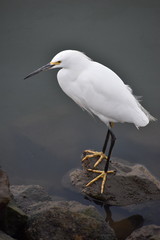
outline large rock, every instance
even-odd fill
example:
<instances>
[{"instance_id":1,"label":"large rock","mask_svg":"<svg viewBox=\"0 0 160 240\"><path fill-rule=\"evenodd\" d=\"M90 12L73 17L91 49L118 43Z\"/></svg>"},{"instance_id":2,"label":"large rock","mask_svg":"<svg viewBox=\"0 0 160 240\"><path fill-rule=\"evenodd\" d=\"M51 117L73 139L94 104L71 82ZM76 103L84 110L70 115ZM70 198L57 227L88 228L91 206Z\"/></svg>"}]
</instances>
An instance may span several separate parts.
<instances>
[{"instance_id":1,"label":"large rock","mask_svg":"<svg viewBox=\"0 0 160 240\"><path fill-rule=\"evenodd\" d=\"M93 168L94 162L95 164L96 159L91 158L83 162L83 170L77 169L70 173L70 178L73 185L81 192L86 195L98 200L101 200L110 205L125 205L136 204L141 203L147 201L160 199L160 182L142 165L138 164L132 165L125 161L118 159L112 159L112 163L110 165L110 169L116 170L116 175L108 175L106 184L105 189L103 194L100 193L101 184L102 180L100 179L91 185L87 187L86 186L87 183L97 176L97 174L92 172L87 171L88 168ZM105 161L98 165L97 169L104 170Z\"/></svg>"},{"instance_id":2,"label":"large rock","mask_svg":"<svg viewBox=\"0 0 160 240\"><path fill-rule=\"evenodd\" d=\"M36 206L33 206L32 216L28 224L28 227L26 231L27 236L29 240L63 240L90 240L88 239L97 240L115 240L116 238L114 232L104 220L93 206L86 206L81 204L77 202L71 201L55 202L45 202L41 203Z\"/></svg>"},{"instance_id":3,"label":"large rock","mask_svg":"<svg viewBox=\"0 0 160 240\"><path fill-rule=\"evenodd\" d=\"M95 207L91 206L86 206L77 202L73 201L51 201L51 198L45 191L41 186L35 185L31 185L27 186L12 186L11 190L16 202L28 215L29 219L25 233L23 236L26 240L76 240L117 240L113 231L105 221L102 216L98 213Z\"/></svg>"},{"instance_id":4,"label":"large rock","mask_svg":"<svg viewBox=\"0 0 160 240\"><path fill-rule=\"evenodd\" d=\"M160 240L160 226L153 225L149 225L147 226L143 226L143 227L138 229L131 234L126 240Z\"/></svg>"},{"instance_id":5,"label":"large rock","mask_svg":"<svg viewBox=\"0 0 160 240\"><path fill-rule=\"evenodd\" d=\"M8 204L11 199L11 196L9 188L9 182L7 174L1 169L0 170L0 211Z\"/></svg>"}]
</instances>

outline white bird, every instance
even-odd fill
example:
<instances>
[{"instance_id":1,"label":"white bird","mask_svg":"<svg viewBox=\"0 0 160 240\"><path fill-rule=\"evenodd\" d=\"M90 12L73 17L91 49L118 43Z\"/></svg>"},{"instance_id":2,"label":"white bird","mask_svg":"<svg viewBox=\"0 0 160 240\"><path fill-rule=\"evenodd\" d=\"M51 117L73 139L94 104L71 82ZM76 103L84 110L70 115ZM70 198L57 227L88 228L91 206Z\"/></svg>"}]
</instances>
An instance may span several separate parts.
<instances>
[{"instance_id":1,"label":"white bird","mask_svg":"<svg viewBox=\"0 0 160 240\"><path fill-rule=\"evenodd\" d=\"M86 150L89 154L84 157L82 161L92 157L99 157L98 161L94 164L95 168L105 157L106 163L104 171L93 169L87 169L90 171L98 173L100 174L85 186L88 186L100 178L103 178L101 186L101 193L103 193L106 180L108 173L114 173L114 171L108 171L109 162L114 144L116 139L111 129L115 122L125 123L123 122L133 123L137 128L146 126L151 121L157 120L146 110L142 106L137 99L132 93L132 89L121 80L117 74L107 67L97 62L93 61L83 53L75 50L64 50L56 55L49 63L28 75L25 79L30 77L42 71L57 68L61 68L58 72L57 76L58 82L63 91L71 98L82 108L92 114L95 115L103 122L107 125L108 129L102 152L97 152L89 150ZM109 150L106 157L105 153L109 138L111 138Z\"/></svg>"}]
</instances>

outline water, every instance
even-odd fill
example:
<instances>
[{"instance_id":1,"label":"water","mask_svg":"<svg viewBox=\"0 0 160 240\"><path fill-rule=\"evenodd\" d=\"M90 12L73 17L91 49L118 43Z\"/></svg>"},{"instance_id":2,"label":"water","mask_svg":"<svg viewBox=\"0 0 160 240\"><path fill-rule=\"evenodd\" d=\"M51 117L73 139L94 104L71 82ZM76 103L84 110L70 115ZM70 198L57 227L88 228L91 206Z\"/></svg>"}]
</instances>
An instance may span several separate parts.
<instances>
[{"instance_id":1,"label":"water","mask_svg":"<svg viewBox=\"0 0 160 240\"><path fill-rule=\"evenodd\" d=\"M106 127L96 119L92 119L88 114L84 112L63 93L59 87L56 78L57 70L43 73L25 81L22 80L28 73L49 62L56 53L65 49L76 49L84 52L92 58L106 65L116 72L127 84L131 85L136 95L143 95L143 104L155 117L159 119L159 106L160 98L159 91L160 83L159 79L160 73L159 63L160 47L160 34L159 30L160 16L160 2L155 0L143 0L139 1L127 0L103 1L83 0L79 1L65 0L44 1L40 0L30 1L10 0L2 0L0 11L1 47L0 70L0 107L1 111L0 126L0 143L1 165L9 174L11 184L40 184L45 186L51 194L57 195L69 200L77 200L89 205L90 202L63 187L62 178L69 170L80 166L80 157L83 150L88 148L100 150L103 144L106 132ZM160 130L159 123L155 122L138 132L134 126L127 124L119 124L115 127L114 132L118 139L114 150L113 155L133 162L144 164L155 176L159 178L160 160ZM110 207L114 221L116 222L131 216L141 216L145 219L141 224L160 223L160 218L156 210L159 206L159 201L146 206L145 213L143 207L135 207L133 211L124 208ZM104 208L96 206L105 217Z\"/></svg>"}]
</instances>

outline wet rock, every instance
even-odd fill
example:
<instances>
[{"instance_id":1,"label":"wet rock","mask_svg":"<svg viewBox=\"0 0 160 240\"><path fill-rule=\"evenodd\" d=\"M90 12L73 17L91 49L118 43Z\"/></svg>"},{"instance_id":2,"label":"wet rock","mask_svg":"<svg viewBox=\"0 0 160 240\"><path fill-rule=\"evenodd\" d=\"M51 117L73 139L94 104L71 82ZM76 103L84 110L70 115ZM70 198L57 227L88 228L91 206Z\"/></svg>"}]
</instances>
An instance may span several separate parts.
<instances>
[{"instance_id":1,"label":"wet rock","mask_svg":"<svg viewBox=\"0 0 160 240\"><path fill-rule=\"evenodd\" d=\"M15 238L13 238L1 231L0 232L0 240L15 240Z\"/></svg>"},{"instance_id":2,"label":"wet rock","mask_svg":"<svg viewBox=\"0 0 160 240\"><path fill-rule=\"evenodd\" d=\"M92 172L87 171L88 168L93 168L93 166L96 161L96 159L91 158L83 162L83 170L77 169L70 173L70 178L73 185L80 191L84 194L94 199L101 200L110 205L117 205L122 206L141 203L147 201L160 199L160 182L142 165L138 164L132 165L125 161L116 158L112 159L112 163L110 165L110 169L116 170L116 175L110 174L107 178L107 182L105 186L105 189L103 194L100 193L101 184L102 180L100 179L88 187L85 186L87 183L97 176L97 174ZM105 165L105 161L104 161L98 165L97 169L103 170Z\"/></svg>"},{"instance_id":3,"label":"wet rock","mask_svg":"<svg viewBox=\"0 0 160 240\"><path fill-rule=\"evenodd\" d=\"M41 186L35 185L25 186L12 186L11 190L16 202L21 208L29 217L26 229L23 235L22 239L31 240L51 240L85 240L92 239L99 240L103 239L112 240L117 240L113 231L105 221L102 216L98 213L95 207L91 206L86 206L77 202L67 201L52 201L51 197L49 196Z\"/></svg>"},{"instance_id":4,"label":"wet rock","mask_svg":"<svg viewBox=\"0 0 160 240\"><path fill-rule=\"evenodd\" d=\"M0 170L0 210L2 210L2 208L3 208L8 204L11 199L11 196L9 188L9 182L7 174L1 169Z\"/></svg>"},{"instance_id":5,"label":"wet rock","mask_svg":"<svg viewBox=\"0 0 160 240\"><path fill-rule=\"evenodd\" d=\"M160 238L160 226L153 225L149 225L147 226L143 226L143 227L138 229L131 234L126 240L159 240Z\"/></svg>"},{"instance_id":6,"label":"wet rock","mask_svg":"<svg viewBox=\"0 0 160 240\"><path fill-rule=\"evenodd\" d=\"M50 201L51 199L51 198L48 194L44 189L42 186L38 185L12 185L10 188L12 193L14 197L14 199L17 205L21 208L27 213L31 212L30 211L30 206L34 204L35 203L39 202Z\"/></svg>"},{"instance_id":7,"label":"wet rock","mask_svg":"<svg viewBox=\"0 0 160 240\"><path fill-rule=\"evenodd\" d=\"M51 240L49 239L56 240L86 240L90 239L97 240L117 240L113 231L93 206L86 206L81 204L77 202L71 201L55 202L51 201L49 202L43 202L33 206L32 211L32 215L28 224L28 227L26 231L27 239L32 240Z\"/></svg>"}]
</instances>

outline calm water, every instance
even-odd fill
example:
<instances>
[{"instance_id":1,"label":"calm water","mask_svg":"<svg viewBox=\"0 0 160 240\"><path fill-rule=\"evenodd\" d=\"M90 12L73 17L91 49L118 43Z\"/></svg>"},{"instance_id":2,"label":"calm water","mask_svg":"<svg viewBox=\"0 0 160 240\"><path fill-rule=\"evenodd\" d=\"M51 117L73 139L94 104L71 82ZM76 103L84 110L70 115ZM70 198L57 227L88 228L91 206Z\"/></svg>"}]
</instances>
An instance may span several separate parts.
<instances>
[{"instance_id":1,"label":"calm water","mask_svg":"<svg viewBox=\"0 0 160 240\"><path fill-rule=\"evenodd\" d=\"M160 0L116 0L112 1L106 0L95 1L91 0L53 0L15 1L2 0L0 10L1 47L0 70L0 99L1 116L0 121L0 143L1 165L9 174L11 184L40 184L45 186L51 194L71 200L77 200L87 204L91 204L81 196L69 190L65 189L62 183L63 176L72 168L80 167L80 156L84 149L90 148L100 150L106 134L106 127L98 120L93 118L84 112L63 93L59 87L56 78L57 70L44 73L23 82L23 77L32 71L49 62L56 53L65 49L76 49L84 52L93 59L106 65L115 71L127 84L131 85L136 95L143 95L143 104L156 118L160 118L159 113L160 93L159 95L160 82L159 78L160 74L159 62L160 48ZM117 124L114 130L117 140L113 155L134 162L144 164L156 177L160 178L160 132L159 121L137 131L134 126L127 124ZM107 210L108 217L110 210L116 227L118 222L132 216L134 221L138 214L139 224L143 224L139 215L144 217L144 224L156 223L160 224L160 214L158 214L159 202L131 208L122 208L112 207L106 210L96 205L104 215Z\"/></svg>"}]
</instances>

